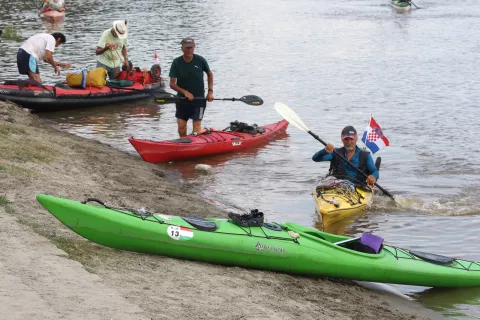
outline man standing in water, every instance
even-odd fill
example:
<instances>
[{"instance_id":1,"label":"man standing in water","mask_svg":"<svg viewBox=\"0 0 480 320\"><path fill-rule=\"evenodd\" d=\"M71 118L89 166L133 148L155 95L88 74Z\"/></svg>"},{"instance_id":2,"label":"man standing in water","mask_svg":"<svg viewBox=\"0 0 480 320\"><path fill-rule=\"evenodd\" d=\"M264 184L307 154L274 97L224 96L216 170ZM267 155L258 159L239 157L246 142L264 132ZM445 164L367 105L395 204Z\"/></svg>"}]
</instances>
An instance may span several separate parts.
<instances>
[{"instance_id":1,"label":"man standing in water","mask_svg":"<svg viewBox=\"0 0 480 320\"><path fill-rule=\"evenodd\" d=\"M42 60L51 64L57 74L59 74L59 67L66 68L70 68L71 64L67 63L55 62L53 58L54 49L67 42L64 34L60 33L54 33L50 34L44 33L40 33L32 36L25 41L19 49L17 53L17 65L19 73L23 75L28 75L29 79L35 80L40 83L42 82L39 71L38 64Z\"/></svg>"},{"instance_id":2,"label":"man standing in water","mask_svg":"<svg viewBox=\"0 0 480 320\"><path fill-rule=\"evenodd\" d=\"M336 149L336 151L350 161L354 166L358 168L367 175L366 183L369 185L373 185L379 177L379 172L375 165L370 152L362 150L356 145L358 139L356 129L352 126L346 126L341 133L341 137L344 147ZM340 179L348 179L354 182L363 181L364 176L359 173L346 162L339 157L333 152L335 148L332 144L327 144L324 148L313 155L312 160L316 162L327 161L331 162L329 174Z\"/></svg>"},{"instance_id":3,"label":"man standing in water","mask_svg":"<svg viewBox=\"0 0 480 320\"><path fill-rule=\"evenodd\" d=\"M176 115L179 137L187 136L187 123L190 118L193 122L193 134L198 133L201 129L201 124L206 106L207 102L213 101L213 74L206 60L200 55L194 54L195 44L194 39L190 38L184 38L181 42L183 55L174 59L172 63L169 75L170 79L170 88L177 91L177 96L187 98L176 102ZM207 96L205 101L204 72L207 73L208 91Z\"/></svg>"},{"instance_id":4,"label":"man standing in water","mask_svg":"<svg viewBox=\"0 0 480 320\"><path fill-rule=\"evenodd\" d=\"M124 57L123 64L128 66L127 47L128 28L126 20L118 20L113 22L113 27L104 31L101 36L97 45L96 54L98 56L97 61L97 67L101 67L106 70L110 79L115 79L118 73L120 73L120 67L122 63L120 58L120 54Z\"/></svg>"}]
</instances>

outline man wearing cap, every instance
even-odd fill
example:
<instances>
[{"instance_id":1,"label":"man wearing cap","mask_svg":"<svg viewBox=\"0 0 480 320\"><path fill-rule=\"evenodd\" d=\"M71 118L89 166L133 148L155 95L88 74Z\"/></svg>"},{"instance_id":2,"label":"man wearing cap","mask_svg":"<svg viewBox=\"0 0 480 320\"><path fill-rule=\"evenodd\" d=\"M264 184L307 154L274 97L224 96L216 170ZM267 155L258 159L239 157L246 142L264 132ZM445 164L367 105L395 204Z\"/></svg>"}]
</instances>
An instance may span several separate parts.
<instances>
[{"instance_id":1,"label":"man wearing cap","mask_svg":"<svg viewBox=\"0 0 480 320\"><path fill-rule=\"evenodd\" d=\"M174 59L172 63L169 75L170 79L170 88L177 91L177 96L187 98L184 100L179 100L176 104L176 114L179 137L187 136L187 123L188 119L192 119L193 123L193 133L196 134L201 130L201 124L206 106L206 101L210 102L214 100L213 91L213 74L206 60L200 55L194 54L195 42L193 38L184 38L181 42L183 55ZM204 72L207 73L208 92L205 101ZM199 97L204 99L194 99Z\"/></svg>"},{"instance_id":2,"label":"man wearing cap","mask_svg":"<svg viewBox=\"0 0 480 320\"><path fill-rule=\"evenodd\" d=\"M360 149L356 144L358 139L356 129L352 126L346 126L341 133L341 138L344 146L341 148L337 148L336 151L350 161L354 166L358 168L367 175L366 181L368 185L373 185L379 177L379 172L375 165L370 152ZM324 148L313 155L312 160L316 162L326 161L330 161L330 167L329 174L338 178L342 179L346 178L355 182L364 181L364 176L359 173L346 162L339 157L333 152L335 148L333 144L327 144Z\"/></svg>"},{"instance_id":3,"label":"man wearing cap","mask_svg":"<svg viewBox=\"0 0 480 320\"><path fill-rule=\"evenodd\" d=\"M113 22L113 27L104 31L101 36L98 42L96 51L97 59L97 67L101 67L106 70L110 79L114 79L120 71L120 69L122 62L119 55L123 55L123 64L128 66L127 47L128 28L126 20L118 20Z\"/></svg>"}]
</instances>

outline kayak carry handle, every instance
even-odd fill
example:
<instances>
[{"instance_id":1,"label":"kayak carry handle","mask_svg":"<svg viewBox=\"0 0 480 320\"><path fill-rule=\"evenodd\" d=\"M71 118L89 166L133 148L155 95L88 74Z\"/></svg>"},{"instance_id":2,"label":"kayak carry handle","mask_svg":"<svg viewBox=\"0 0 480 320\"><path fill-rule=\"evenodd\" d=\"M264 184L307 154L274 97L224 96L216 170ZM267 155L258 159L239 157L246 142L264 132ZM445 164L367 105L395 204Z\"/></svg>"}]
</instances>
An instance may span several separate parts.
<instances>
[{"instance_id":1,"label":"kayak carry handle","mask_svg":"<svg viewBox=\"0 0 480 320\"><path fill-rule=\"evenodd\" d=\"M88 202L96 202L106 207L106 206L103 201L100 200L95 198L90 198L90 197L88 198L84 201L80 202L83 204L86 204Z\"/></svg>"}]
</instances>

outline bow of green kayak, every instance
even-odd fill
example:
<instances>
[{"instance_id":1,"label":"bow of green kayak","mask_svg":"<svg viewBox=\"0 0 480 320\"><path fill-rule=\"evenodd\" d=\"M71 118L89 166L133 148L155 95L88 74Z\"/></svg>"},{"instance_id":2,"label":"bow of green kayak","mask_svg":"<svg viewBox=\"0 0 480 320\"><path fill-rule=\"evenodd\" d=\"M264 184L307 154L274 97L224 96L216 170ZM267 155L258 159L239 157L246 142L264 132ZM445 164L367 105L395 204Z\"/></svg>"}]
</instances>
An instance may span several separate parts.
<instances>
[{"instance_id":1,"label":"bow of green kayak","mask_svg":"<svg viewBox=\"0 0 480 320\"><path fill-rule=\"evenodd\" d=\"M37 199L48 211L69 228L78 234L96 243L119 249L227 265L231 265L305 275L327 276L367 281L439 287L460 287L480 285L480 263L414 252L388 245L382 245L376 254L359 239L330 234L292 223L266 223L256 227L240 226L227 219L184 217L172 216L86 204L75 201L38 194Z\"/></svg>"}]
</instances>

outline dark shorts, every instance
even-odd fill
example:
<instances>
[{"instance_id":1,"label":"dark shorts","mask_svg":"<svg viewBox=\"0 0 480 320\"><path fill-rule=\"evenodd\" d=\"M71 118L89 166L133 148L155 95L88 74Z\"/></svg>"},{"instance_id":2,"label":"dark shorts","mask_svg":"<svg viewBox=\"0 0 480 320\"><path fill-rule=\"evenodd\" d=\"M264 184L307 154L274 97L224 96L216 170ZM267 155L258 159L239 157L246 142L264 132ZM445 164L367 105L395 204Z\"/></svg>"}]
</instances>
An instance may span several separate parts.
<instances>
[{"instance_id":1,"label":"dark shorts","mask_svg":"<svg viewBox=\"0 0 480 320\"><path fill-rule=\"evenodd\" d=\"M107 66L103 64L98 61L96 67L99 68L99 67L104 68L107 72L109 79L112 80L116 78L116 76L121 72L120 67L112 68Z\"/></svg>"},{"instance_id":2,"label":"dark shorts","mask_svg":"<svg viewBox=\"0 0 480 320\"><path fill-rule=\"evenodd\" d=\"M206 107L206 100L195 100L191 102L189 101L181 101L176 103L176 110L175 117L183 120L188 121L188 119L197 120L202 120Z\"/></svg>"},{"instance_id":3,"label":"dark shorts","mask_svg":"<svg viewBox=\"0 0 480 320\"><path fill-rule=\"evenodd\" d=\"M17 65L19 73L23 75L27 75L29 71L34 73L39 74L39 70L37 60L27 52L21 48L20 48L17 53Z\"/></svg>"}]
</instances>

